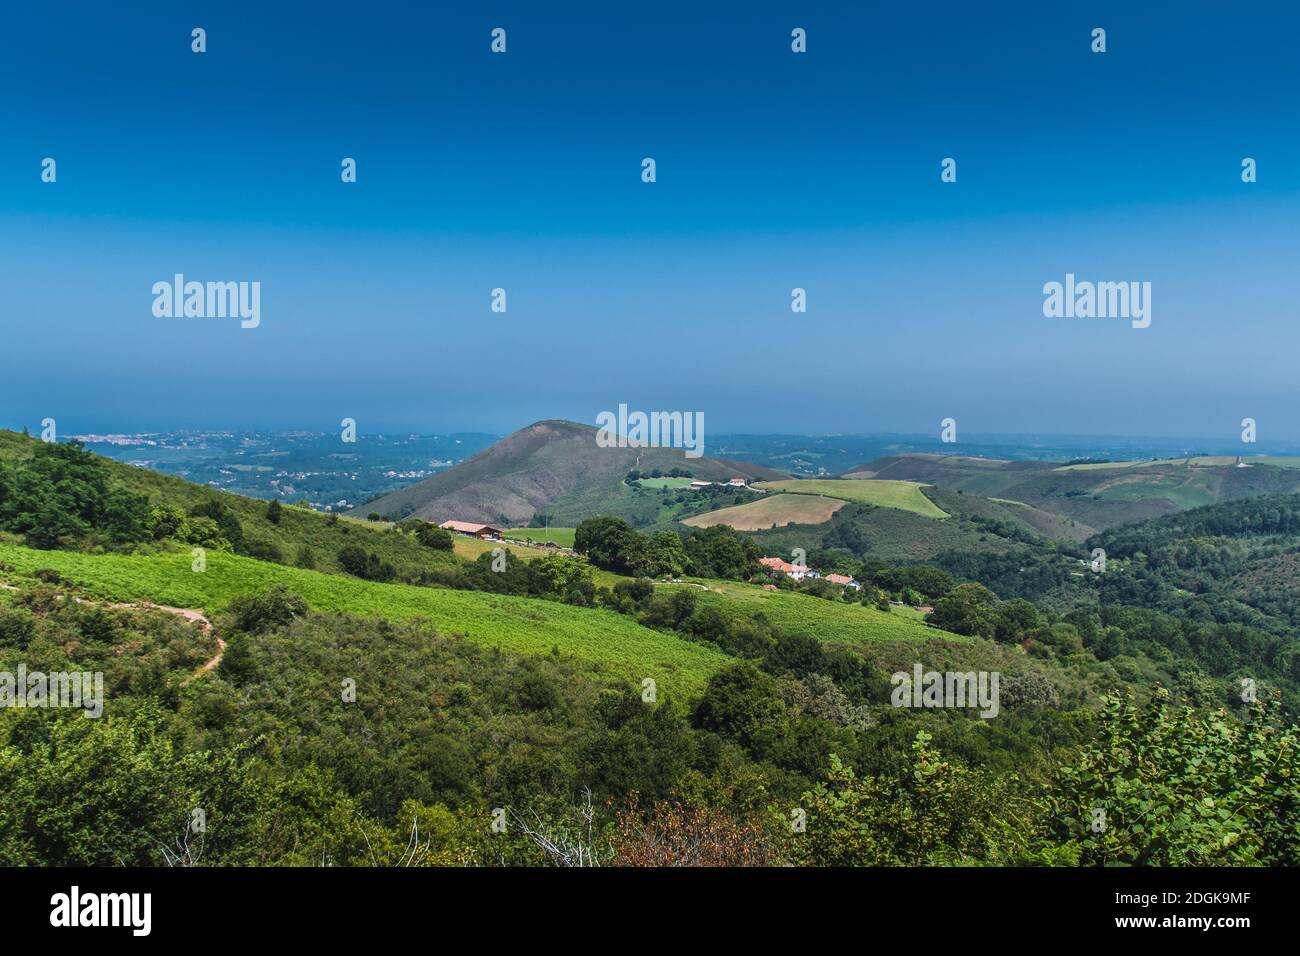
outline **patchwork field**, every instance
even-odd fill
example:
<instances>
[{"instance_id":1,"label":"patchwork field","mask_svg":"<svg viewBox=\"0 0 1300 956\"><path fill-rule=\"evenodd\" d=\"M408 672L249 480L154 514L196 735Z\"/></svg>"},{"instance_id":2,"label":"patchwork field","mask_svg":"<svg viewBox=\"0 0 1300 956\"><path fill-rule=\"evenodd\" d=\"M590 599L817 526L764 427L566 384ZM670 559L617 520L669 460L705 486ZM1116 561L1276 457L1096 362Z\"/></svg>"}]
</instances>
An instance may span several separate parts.
<instances>
[{"instance_id":1,"label":"patchwork field","mask_svg":"<svg viewBox=\"0 0 1300 956\"><path fill-rule=\"evenodd\" d=\"M281 584L303 597L314 610L395 619L424 618L442 633L462 635L474 643L522 654L548 655L554 649L589 663L592 675L613 675L637 683L652 676L665 692L687 696L699 691L710 674L733 660L716 649L644 627L618 613L504 595L369 582L354 578L286 567L219 552L209 552L205 573L192 572L189 551L150 555L92 555L59 551L39 551L0 541L0 559L24 576L45 568L55 570L81 592L104 601L145 602L204 610L209 616L224 609L233 598Z\"/></svg>"},{"instance_id":2,"label":"patchwork field","mask_svg":"<svg viewBox=\"0 0 1300 956\"><path fill-rule=\"evenodd\" d=\"M832 515L847 503L846 499L815 496L811 494L778 494L771 497L683 519L682 523L692 527L707 527L718 524L727 525L738 531L756 531L789 524L818 524L828 521Z\"/></svg>"},{"instance_id":3,"label":"patchwork field","mask_svg":"<svg viewBox=\"0 0 1300 956\"><path fill-rule=\"evenodd\" d=\"M949 517L922 493L923 484L903 480L842 479L805 479L758 483L755 487L765 490L812 495L822 495L854 502L909 511L927 517L939 519Z\"/></svg>"}]
</instances>

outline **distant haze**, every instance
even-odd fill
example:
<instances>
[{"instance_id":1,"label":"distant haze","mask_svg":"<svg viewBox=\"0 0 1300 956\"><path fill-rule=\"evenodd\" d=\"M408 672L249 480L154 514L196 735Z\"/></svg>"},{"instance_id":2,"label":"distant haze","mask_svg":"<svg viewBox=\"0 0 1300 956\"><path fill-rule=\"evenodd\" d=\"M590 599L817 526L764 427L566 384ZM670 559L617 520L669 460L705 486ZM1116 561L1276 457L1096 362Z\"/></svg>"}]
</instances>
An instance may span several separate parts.
<instances>
[{"instance_id":1,"label":"distant haze","mask_svg":"<svg viewBox=\"0 0 1300 956\"><path fill-rule=\"evenodd\" d=\"M759 3L621 5L497 4L491 13L414 4L390 15L303 18L302 10L234 1L202 11L209 52L190 53L190 20L165 4L83 8L72 23L58 6L16 5L1 15L9 44L0 69L6 102L0 195L5 347L0 353L0 422L16 427L53 416L63 433L196 427L333 429L348 416L364 431L478 430L502 434L545 417L589 423L616 405L704 412L708 441L729 432L938 434L941 419L955 417L961 436L997 433L1194 437L1232 448L1244 417L1257 419L1260 441L1298 441L1296 262L1300 262L1300 128L1293 121L1300 8L1270 4L1238 17L1106 2L1083 11L1031 2L938 11L926 6L796 8ZM244 330L236 319L155 317L150 286L180 273L197 281L260 282L260 325ZM1151 282L1150 328L1115 319L1045 318L1042 287L1071 273L1089 281ZM510 30L509 53L490 55L487 31L499 22ZM1107 27L1109 52L1090 53L1089 30ZM790 28L808 30L808 53L790 53ZM357 183L340 183L341 158L357 159ZM44 156L58 159L57 183L39 181ZM1258 183L1241 182L1242 157L1258 160ZM508 312L490 312L490 291L507 289ZM792 288L807 289L807 313L790 312ZM957 159L957 182L940 183L943 158ZM657 160L657 183L640 182L645 156Z\"/></svg>"}]
</instances>

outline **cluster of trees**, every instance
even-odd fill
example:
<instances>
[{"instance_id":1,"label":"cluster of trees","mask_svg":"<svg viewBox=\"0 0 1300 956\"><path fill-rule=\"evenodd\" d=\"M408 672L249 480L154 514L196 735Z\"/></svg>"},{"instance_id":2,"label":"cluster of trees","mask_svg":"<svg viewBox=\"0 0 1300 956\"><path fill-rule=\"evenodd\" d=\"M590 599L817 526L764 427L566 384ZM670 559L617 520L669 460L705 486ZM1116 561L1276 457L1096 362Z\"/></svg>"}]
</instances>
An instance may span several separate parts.
<instances>
[{"instance_id":1,"label":"cluster of trees","mask_svg":"<svg viewBox=\"0 0 1300 956\"><path fill-rule=\"evenodd\" d=\"M394 565L361 545L349 544L340 549L337 555L338 564L345 573L367 580L382 582L391 582L398 576Z\"/></svg>"},{"instance_id":2,"label":"cluster of trees","mask_svg":"<svg viewBox=\"0 0 1300 956\"><path fill-rule=\"evenodd\" d=\"M270 543L246 539L240 521L231 509L215 497L186 510L171 503L151 504L147 496L111 484L106 465L76 442L36 444L29 459L16 462L0 462L0 529L23 535L30 547L49 549L80 540L122 545L167 540L277 560ZM267 518L279 523L279 502L270 503Z\"/></svg>"},{"instance_id":3,"label":"cluster of trees","mask_svg":"<svg viewBox=\"0 0 1300 956\"><path fill-rule=\"evenodd\" d=\"M627 484L633 485L642 478L656 479L661 478L693 478L693 472L683 468L675 467L667 471L656 469L644 472L638 469L630 470L623 481Z\"/></svg>"},{"instance_id":4,"label":"cluster of trees","mask_svg":"<svg viewBox=\"0 0 1300 956\"><path fill-rule=\"evenodd\" d=\"M676 576L685 572L696 576L746 580L759 570L759 548L752 540L742 537L724 524L694 530L683 537L668 530L649 535L640 533L624 520L616 517L598 517L584 520L576 527L574 548L596 566L617 573L638 577Z\"/></svg>"},{"instance_id":5,"label":"cluster of trees","mask_svg":"<svg viewBox=\"0 0 1300 956\"><path fill-rule=\"evenodd\" d=\"M0 528L23 535L30 546L40 548L56 548L61 539L84 537L98 531L112 541L123 542L144 540L148 532L149 503L145 497L120 489L109 489L108 473L102 463L76 443L42 443L36 446L30 459L19 462L0 462Z\"/></svg>"},{"instance_id":6,"label":"cluster of trees","mask_svg":"<svg viewBox=\"0 0 1300 956\"><path fill-rule=\"evenodd\" d=\"M461 589L486 591L560 601L579 606L594 606L610 603L611 591L607 588L597 588L593 580L593 569L586 561L566 555L555 553L528 561L522 560L502 546L497 553L487 552L480 555L475 561L460 565L427 569L415 578L415 583Z\"/></svg>"},{"instance_id":7,"label":"cluster of trees","mask_svg":"<svg viewBox=\"0 0 1300 956\"><path fill-rule=\"evenodd\" d=\"M450 532L422 519L416 518L408 518L399 522L394 526L396 530L412 535L421 545L432 550L450 552L454 550L454 535Z\"/></svg>"}]
</instances>

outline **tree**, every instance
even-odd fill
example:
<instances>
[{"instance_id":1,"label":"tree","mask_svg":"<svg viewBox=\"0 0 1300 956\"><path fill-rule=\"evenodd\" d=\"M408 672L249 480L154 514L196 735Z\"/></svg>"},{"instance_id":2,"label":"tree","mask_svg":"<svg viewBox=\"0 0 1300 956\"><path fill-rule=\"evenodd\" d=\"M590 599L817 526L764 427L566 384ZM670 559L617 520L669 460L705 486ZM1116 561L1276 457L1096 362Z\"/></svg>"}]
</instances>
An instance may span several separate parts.
<instances>
[{"instance_id":1,"label":"tree","mask_svg":"<svg viewBox=\"0 0 1300 956\"><path fill-rule=\"evenodd\" d=\"M1294 865L1300 857L1300 739L1294 726L1279 726L1271 702L1259 701L1243 723L1224 711L1207 713L1173 706L1168 691L1158 687L1150 702L1139 709L1130 698L1113 695L1104 698L1096 736L1071 765L1060 770L1052 818L1058 838L1081 842L1084 863L1098 865L1187 866Z\"/></svg>"},{"instance_id":2,"label":"tree","mask_svg":"<svg viewBox=\"0 0 1300 956\"><path fill-rule=\"evenodd\" d=\"M838 756L832 756L827 778L802 796L801 807L806 812L806 829L793 840L795 861L805 865L830 866L913 866L975 861L1012 862L1030 834L1008 821L1011 795L978 772L946 760L930 744L930 735L920 731L913 742L911 758L906 765L877 776L858 777Z\"/></svg>"},{"instance_id":3,"label":"tree","mask_svg":"<svg viewBox=\"0 0 1300 956\"><path fill-rule=\"evenodd\" d=\"M684 546L690 561L689 570L697 576L741 580L746 580L759 570L758 558L760 554L758 547L751 539L741 537L731 528L725 525L714 525L707 528L695 530L685 538Z\"/></svg>"},{"instance_id":4,"label":"tree","mask_svg":"<svg viewBox=\"0 0 1300 956\"><path fill-rule=\"evenodd\" d=\"M415 537L420 544L433 550L452 551L454 547L454 537L451 532L424 521L420 521L415 529Z\"/></svg>"},{"instance_id":5,"label":"tree","mask_svg":"<svg viewBox=\"0 0 1300 956\"><path fill-rule=\"evenodd\" d=\"M308 605L304 599L288 590L282 585L276 585L261 594L243 595L232 600L227 610L231 625L238 630L254 634L284 626L307 613Z\"/></svg>"},{"instance_id":6,"label":"tree","mask_svg":"<svg viewBox=\"0 0 1300 956\"><path fill-rule=\"evenodd\" d=\"M155 540L172 538L184 541L189 538L189 525L187 516L183 510L173 505L162 504L152 507L147 516L146 525L150 536Z\"/></svg>"},{"instance_id":7,"label":"tree","mask_svg":"<svg viewBox=\"0 0 1300 956\"><path fill-rule=\"evenodd\" d=\"M396 577L396 570L392 564L382 559L376 554L368 551L358 545L345 545L338 553L337 557L339 565L345 572L364 579L378 581L390 581Z\"/></svg>"},{"instance_id":8,"label":"tree","mask_svg":"<svg viewBox=\"0 0 1300 956\"><path fill-rule=\"evenodd\" d=\"M995 634L998 620L996 595L982 585L975 583L968 583L957 586L936 603L934 611L927 616L927 622L954 633L991 639Z\"/></svg>"},{"instance_id":9,"label":"tree","mask_svg":"<svg viewBox=\"0 0 1300 956\"><path fill-rule=\"evenodd\" d=\"M689 559L679 535L671 531L660 531L651 536L645 546L643 565L640 573L647 577L656 577L666 575L677 577L686 569Z\"/></svg>"},{"instance_id":10,"label":"tree","mask_svg":"<svg viewBox=\"0 0 1300 956\"><path fill-rule=\"evenodd\" d=\"M105 501L102 526L115 542L130 542L144 539L148 535L147 524L149 509L148 497L119 488L110 492Z\"/></svg>"},{"instance_id":11,"label":"tree","mask_svg":"<svg viewBox=\"0 0 1300 956\"><path fill-rule=\"evenodd\" d=\"M635 576L643 566L644 558L645 538L637 532L623 519L609 516L584 519L576 528L574 549L585 556L596 566L608 571Z\"/></svg>"},{"instance_id":12,"label":"tree","mask_svg":"<svg viewBox=\"0 0 1300 956\"><path fill-rule=\"evenodd\" d=\"M1009 643L1019 642L1027 632L1039 627L1040 618L1036 608L1028 601L1021 598L1016 598L1006 602L998 609L995 636L998 641Z\"/></svg>"},{"instance_id":13,"label":"tree","mask_svg":"<svg viewBox=\"0 0 1300 956\"><path fill-rule=\"evenodd\" d=\"M278 499L272 499L269 503L266 510L266 517L269 522L277 525L280 523L283 509Z\"/></svg>"}]
</instances>

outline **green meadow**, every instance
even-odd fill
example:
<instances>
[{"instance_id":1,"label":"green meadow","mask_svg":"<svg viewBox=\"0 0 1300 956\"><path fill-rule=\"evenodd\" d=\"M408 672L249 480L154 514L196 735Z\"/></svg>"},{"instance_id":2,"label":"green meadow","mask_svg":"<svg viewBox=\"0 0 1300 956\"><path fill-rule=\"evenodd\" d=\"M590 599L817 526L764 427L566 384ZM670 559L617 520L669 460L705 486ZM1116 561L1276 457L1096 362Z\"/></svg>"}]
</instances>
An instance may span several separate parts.
<instances>
[{"instance_id":1,"label":"green meadow","mask_svg":"<svg viewBox=\"0 0 1300 956\"><path fill-rule=\"evenodd\" d=\"M475 643L521 654L546 655L554 649L590 664L592 676L613 675L639 684L644 677L654 678L663 692L687 697L700 691L709 675L733 660L714 648L644 627L617 612L574 607L560 603L479 592L368 582L356 578L282 566L220 552L208 552L206 572L193 572L189 550L147 555L94 554L36 550L0 541L0 559L20 574L29 575L38 569L53 569L83 594L106 601L142 601L219 613L236 596L260 592L277 583L302 596L315 611L402 620L422 617L442 633L459 635Z\"/></svg>"},{"instance_id":2,"label":"green meadow","mask_svg":"<svg viewBox=\"0 0 1300 956\"><path fill-rule=\"evenodd\" d=\"M760 613L769 621L785 632L811 636L826 642L863 646L882 641L919 641L940 638L956 642L972 643L975 639L948 633L925 625L912 614L882 611L872 607L790 591L766 591L756 585L700 579L707 591L688 584L659 586L688 588L696 592L699 606L716 606L733 621L749 620Z\"/></svg>"},{"instance_id":3,"label":"green meadow","mask_svg":"<svg viewBox=\"0 0 1300 956\"><path fill-rule=\"evenodd\" d=\"M549 528L521 528L508 530L503 534L507 539L554 543L562 547L573 548L576 528L568 527L551 527Z\"/></svg>"}]
</instances>

